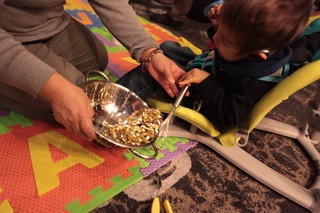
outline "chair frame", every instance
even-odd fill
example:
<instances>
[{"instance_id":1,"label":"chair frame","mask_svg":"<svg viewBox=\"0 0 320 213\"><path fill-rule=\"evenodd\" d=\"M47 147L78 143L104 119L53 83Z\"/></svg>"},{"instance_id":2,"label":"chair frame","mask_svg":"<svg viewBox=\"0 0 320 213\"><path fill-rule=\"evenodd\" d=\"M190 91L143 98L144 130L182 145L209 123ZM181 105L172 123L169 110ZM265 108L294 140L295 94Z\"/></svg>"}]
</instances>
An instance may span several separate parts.
<instances>
[{"instance_id":1,"label":"chair frame","mask_svg":"<svg viewBox=\"0 0 320 213\"><path fill-rule=\"evenodd\" d=\"M304 148L311 157L316 168L317 176L314 182L310 188L307 188L296 183L266 165L248 153L239 146L226 147L221 145L217 139L212 137L198 129L191 131L182 126L178 119L173 120L167 134L169 136L182 137L195 140L211 148L222 156L227 160L260 182L287 198L304 207L312 212L320 212L320 155L315 146L320 140L320 81L319 81L314 99L308 104L303 128L299 128L295 126L265 117L254 122L258 125L254 125L254 129L270 132L297 140ZM242 136L247 140L252 129L246 131ZM311 131L311 126L314 127Z\"/></svg>"}]
</instances>

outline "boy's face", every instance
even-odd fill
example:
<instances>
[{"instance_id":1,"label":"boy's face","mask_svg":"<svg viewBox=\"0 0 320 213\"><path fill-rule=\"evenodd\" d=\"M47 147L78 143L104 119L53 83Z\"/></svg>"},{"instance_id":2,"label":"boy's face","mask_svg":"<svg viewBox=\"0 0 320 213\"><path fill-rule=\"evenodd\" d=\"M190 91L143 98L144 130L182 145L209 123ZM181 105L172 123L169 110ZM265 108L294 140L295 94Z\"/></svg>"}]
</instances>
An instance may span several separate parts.
<instances>
[{"instance_id":1,"label":"boy's face","mask_svg":"<svg viewBox=\"0 0 320 213\"><path fill-rule=\"evenodd\" d=\"M218 30L214 36L213 37L214 46L217 48L220 57L224 58L227 62L228 61L232 62L241 60L246 58L250 55L248 54L240 54L240 51L237 44L239 39L233 32L226 28L220 23Z\"/></svg>"}]
</instances>

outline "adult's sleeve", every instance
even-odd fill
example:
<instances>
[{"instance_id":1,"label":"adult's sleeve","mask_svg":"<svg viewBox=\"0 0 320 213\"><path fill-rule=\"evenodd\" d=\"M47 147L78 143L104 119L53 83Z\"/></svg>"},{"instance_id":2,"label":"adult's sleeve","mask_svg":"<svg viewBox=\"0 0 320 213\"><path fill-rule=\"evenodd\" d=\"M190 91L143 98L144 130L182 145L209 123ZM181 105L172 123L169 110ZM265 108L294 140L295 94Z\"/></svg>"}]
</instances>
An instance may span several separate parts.
<instances>
[{"instance_id":1,"label":"adult's sleeve","mask_svg":"<svg viewBox=\"0 0 320 213\"><path fill-rule=\"evenodd\" d=\"M21 43L17 41L8 33L4 30L0 28L0 80L1 82L12 86L27 92L35 97L39 92L44 85L55 71L53 68L43 62L28 51L26 49ZM0 11L1 13L1 6Z\"/></svg>"},{"instance_id":2,"label":"adult's sleeve","mask_svg":"<svg viewBox=\"0 0 320 213\"><path fill-rule=\"evenodd\" d=\"M140 63L140 57L142 52L146 49L153 47L159 47L157 43L138 21L137 16L130 4L129 6L128 0L89 0L89 2L103 23L112 34L128 49L131 56Z\"/></svg>"}]
</instances>

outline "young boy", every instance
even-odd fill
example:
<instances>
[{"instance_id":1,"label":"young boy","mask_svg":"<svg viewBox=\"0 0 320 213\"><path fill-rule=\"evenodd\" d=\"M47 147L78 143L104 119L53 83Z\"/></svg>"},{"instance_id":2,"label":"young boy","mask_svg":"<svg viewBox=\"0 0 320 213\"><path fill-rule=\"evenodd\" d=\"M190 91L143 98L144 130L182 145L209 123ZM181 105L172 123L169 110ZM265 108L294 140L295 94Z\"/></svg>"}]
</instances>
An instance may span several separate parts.
<instances>
[{"instance_id":1,"label":"young boy","mask_svg":"<svg viewBox=\"0 0 320 213\"><path fill-rule=\"evenodd\" d=\"M209 15L215 28L213 37L214 49L197 56L189 49L174 42L165 42L160 46L166 56L172 59L188 72L176 82L181 87L191 84L189 100L199 99L203 102L200 112L204 115L221 131L225 131L235 126L245 126L253 106L263 95L275 85L275 80L281 79L285 72L292 53L290 46L300 35L306 26L307 21L311 13L313 0L249 0L227 0L221 5L210 9ZM151 78L138 67L121 78L118 82L146 99L160 87ZM279 77L269 78L273 75Z\"/></svg>"}]
</instances>

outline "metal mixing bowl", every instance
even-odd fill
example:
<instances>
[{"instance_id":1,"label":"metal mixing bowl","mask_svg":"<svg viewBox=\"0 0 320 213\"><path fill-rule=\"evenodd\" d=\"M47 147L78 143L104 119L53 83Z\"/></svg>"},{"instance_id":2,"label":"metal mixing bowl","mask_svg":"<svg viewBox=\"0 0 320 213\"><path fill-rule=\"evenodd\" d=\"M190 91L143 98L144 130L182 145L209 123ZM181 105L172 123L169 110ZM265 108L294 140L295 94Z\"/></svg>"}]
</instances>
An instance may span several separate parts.
<instances>
[{"instance_id":1,"label":"metal mixing bowl","mask_svg":"<svg viewBox=\"0 0 320 213\"><path fill-rule=\"evenodd\" d=\"M125 144L108 137L103 133L104 129L103 122L107 121L108 123L113 124L118 124L119 120L123 120L134 112L144 108L148 108L148 105L139 97L134 93L126 88L120 85L115 83L109 82L107 76L103 73L99 71L91 71L101 75L106 79L102 80L89 80L87 75L87 80L82 86L82 88L89 98L91 102L91 106L94 108L95 114L93 119L94 129L97 135L97 142L104 146L109 147L111 143L118 146L125 148L129 148L132 152L140 157L147 159L149 158L153 158L157 155L158 151L158 147L154 143L157 138L159 133L159 129L155 133L156 137L148 143L143 144L141 145ZM154 150L154 154L151 156L142 155L138 152L131 148L140 148L149 146L151 145Z\"/></svg>"}]
</instances>

